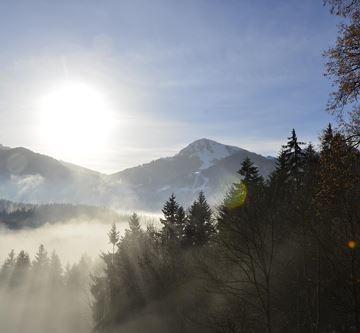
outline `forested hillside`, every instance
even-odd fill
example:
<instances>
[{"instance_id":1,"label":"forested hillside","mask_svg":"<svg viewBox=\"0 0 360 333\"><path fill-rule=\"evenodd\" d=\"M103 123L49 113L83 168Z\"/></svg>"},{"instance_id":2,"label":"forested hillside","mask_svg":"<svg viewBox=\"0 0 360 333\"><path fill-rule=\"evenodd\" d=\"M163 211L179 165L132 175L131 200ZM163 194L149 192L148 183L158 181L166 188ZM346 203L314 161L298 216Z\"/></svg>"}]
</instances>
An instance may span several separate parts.
<instances>
[{"instance_id":1,"label":"forested hillside","mask_svg":"<svg viewBox=\"0 0 360 333\"><path fill-rule=\"evenodd\" d=\"M312 145L305 146L298 140L294 131L278 157L276 169L267 180L263 180L249 158L244 161L239 171L242 179L215 210L210 209L202 192L186 213L172 195L163 208L162 228L141 230L135 216L130 222L129 229L125 236L119 239L114 229L110 234L110 240L114 245L114 252L102 255L106 268L104 274L95 278L92 287L95 326L100 332L125 331L182 332L359 332L360 328L360 256L358 246L360 210L360 152L351 146L340 133L334 132L330 125L322 134L320 152L315 151Z\"/></svg>"},{"instance_id":2,"label":"forested hillside","mask_svg":"<svg viewBox=\"0 0 360 333\"><path fill-rule=\"evenodd\" d=\"M0 139L6 146L0 144L0 333L360 333L360 0L182 1L156 0L59 1L14 0L1 2L0 17L0 75ZM193 140L203 136L240 144L246 149L208 139ZM325 80L317 71L325 64ZM329 87L329 77L332 91L325 107ZM38 149L57 158L35 153ZM27 143L34 151L16 145ZM100 173L80 166L99 168ZM183 143L193 142L180 150Z\"/></svg>"},{"instance_id":3,"label":"forested hillside","mask_svg":"<svg viewBox=\"0 0 360 333\"><path fill-rule=\"evenodd\" d=\"M127 216L126 214L121 215L108 208L102 207L83 205L61 204L45 204L41 205L17 203L5 200L0 200L0 225L10 229L36 228L48 223L48 224L69 222L76 223L76 221L94 221L94 220L106 222L118 222L126 220Z\"/></svg>"},{"instance_id":4,"label":"forested hillside","mask_svg":"<svg viewBox=\"0 0 360 333\"><path fill-rule=\"evenodd\" d=\"M276 170L265 180L249 158L239 166L239 179L220 205L210 208L202 191L188 209L182 208L173 194L162 208L161 229L148 224L147 229L141 228L139 218L135 213L131 216L126 233L121 238L114 223L108 235L112 250L101 254L103 266L91 275L89 304L92 310L93 326L99 332L254 332L360 332L360 257L358 245L360 210L360 155L357 149L329 125L323 132L319 152L310 144L306 146L298 140L294 130L278 156ZM71 290L71 269L64 272L55 253L50 260L41 246L32 265L26 252L10 253L1 270L1 285L12 293L44 276L51 277L56 269L56 279L64 290ZM40 283L37 290L42 290L46 286ZM37 270L40 265L43 274Z\"/></svg>"}]
</instances>

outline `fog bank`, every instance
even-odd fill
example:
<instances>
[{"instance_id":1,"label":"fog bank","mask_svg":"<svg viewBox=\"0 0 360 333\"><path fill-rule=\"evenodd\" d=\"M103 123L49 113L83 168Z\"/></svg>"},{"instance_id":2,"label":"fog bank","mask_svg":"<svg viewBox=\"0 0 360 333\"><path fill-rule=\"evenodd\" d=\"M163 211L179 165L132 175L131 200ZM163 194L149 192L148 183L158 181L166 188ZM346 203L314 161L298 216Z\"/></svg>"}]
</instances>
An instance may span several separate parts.
<instances>
[{"instance_id":1,"label":"fog bank","mask_svg":"<svg viewBox=\"0 0 360 333\"><path fill-rule=\"evenodd\" d=\"M40 244L43 244L50 253L55 249L63 264L77 262L84 253L93 258L98 257L101 251L105 251L110 250L107 233L110 228L110 224L97 221L89 222L69 221L68 223L60 224L47 224L41 227L34 229L24 229L16 231L3 228L0 229L0 262L3 262L10 250L14 249L17 254L21 250L23 250L31 255L35 254ZM127 223L118 223L117 227L122 235L127 227Z\"/></svg>"}]
</instances>

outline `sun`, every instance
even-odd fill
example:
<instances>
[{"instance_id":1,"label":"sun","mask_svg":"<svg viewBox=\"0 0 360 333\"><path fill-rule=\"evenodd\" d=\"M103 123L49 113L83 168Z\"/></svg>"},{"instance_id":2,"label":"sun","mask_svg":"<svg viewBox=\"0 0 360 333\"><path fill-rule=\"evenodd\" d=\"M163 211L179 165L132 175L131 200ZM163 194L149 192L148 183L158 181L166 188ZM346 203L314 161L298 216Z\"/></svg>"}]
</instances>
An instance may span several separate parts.
<instances>
[{"instance_id":1,"label":"sun","mask_svg":"<svg viewBox=\"0 0 360 333\"><path fill-rule=\"evenodd\" d=\"M62 152L66 152L66 155L72 154L79 154L90 151L102 149L106 146L114 123L114 118L109 101L104 93L90 85L80 82L67 82L57 86L56 88L42 95L39 101L39 133L46 145L53 151Z\"/></svg>"}]
</instances>

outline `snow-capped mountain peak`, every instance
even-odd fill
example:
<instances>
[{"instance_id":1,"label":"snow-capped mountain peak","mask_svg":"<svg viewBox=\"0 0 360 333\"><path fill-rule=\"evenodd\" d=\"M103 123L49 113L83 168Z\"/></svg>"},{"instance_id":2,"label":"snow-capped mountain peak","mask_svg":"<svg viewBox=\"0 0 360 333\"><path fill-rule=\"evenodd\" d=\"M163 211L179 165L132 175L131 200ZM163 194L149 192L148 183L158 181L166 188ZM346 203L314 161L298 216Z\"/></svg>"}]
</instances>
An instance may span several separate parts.
<instances>
[{"instance_id":1,"label":"snow-capped mountain peak","mask_svg":"<svg viewBox=\"0 0 360 333\"><path fill-rule=\"evenodd\" d=\"M275 164L273 160L240 148L226 145L207 139L200 139L190 144L174 156L158 159L140 166L127 169L111 175L100 174L96 172L42 155L20 147L7 149L0 146L0 193L4 199L15 201L43 203L63 203L101 205L127 210L146 209L160 211L162 204L173 192L184 206L190 205L200 190L204 191L211 203L219 203L231 184L239 180L237 173L244 159L248 157L259 167L259 171L265 178L273 169Z\"/></svg>"},{"instance_id":2,"label":"snow-capped mountain peak","mask_svg":"<svg viewBox=\"0 0 360 333\"><path fill-rule=\"evenodd\" d=\"M217 161L227 157L237 152L242 149L237 147L221 144L215 141L203 138L193 142L179 152L178 155L179 156L190 158L196 157L199 158L202 163L201 167L198 169L202 170L206 169L213 165Z\"/></svg>"}]
</instances>

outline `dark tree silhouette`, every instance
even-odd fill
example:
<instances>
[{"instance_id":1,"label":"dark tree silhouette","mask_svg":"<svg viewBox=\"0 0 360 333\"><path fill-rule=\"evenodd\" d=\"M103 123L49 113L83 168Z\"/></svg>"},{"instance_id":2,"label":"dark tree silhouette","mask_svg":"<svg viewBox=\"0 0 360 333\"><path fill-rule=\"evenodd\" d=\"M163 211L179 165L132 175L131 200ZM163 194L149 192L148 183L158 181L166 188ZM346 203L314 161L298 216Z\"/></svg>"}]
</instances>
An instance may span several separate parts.
<instances>
[{"instance_id":1,"label":"dark tree silhouette","mask_svg":"<svg viewBox=\"0 0 360 333\"><path fill-rule=\"evenodd\" d=\"M215 227L211 209L209 205L206 200L204 193L201 190L196 201L195 200L189 209L188 215L188 219L187 223L185 227L185 241L187 245L194 246L201 246L207 244L215 233L216 230Z\"/></svg>"},{"instance_id":2,"label":"dark tree silhouette","mask_svg":"<svg viewBox=\"0 0 360 333\"><path fill-rule=\"evenodd\" d=\"M237 172L243 177L243 181L246 185L253 184L258 184L262 182L263 182L263 178L259 174L259 173L258 169L250 159L251 158L246 157L246 159L242 162L241 167L241 169Z\"/></svg>"}]
</instances>

